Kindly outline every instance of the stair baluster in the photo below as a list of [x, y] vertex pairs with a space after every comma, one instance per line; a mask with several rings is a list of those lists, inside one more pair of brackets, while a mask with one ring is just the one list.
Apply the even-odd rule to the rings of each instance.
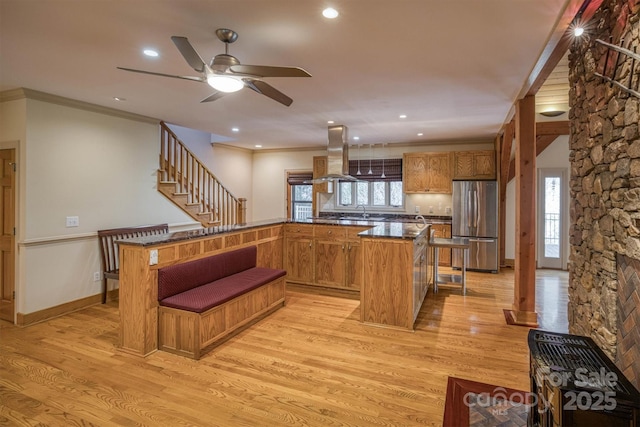
[[161, 122], [161, 141], [158, 178], [158, 190], [205, 227], [224, 225], [231, 225], [246, 222], [246, 199], [235, 197], [215, 176], [178, 138], [167, 126], [164, 122]]

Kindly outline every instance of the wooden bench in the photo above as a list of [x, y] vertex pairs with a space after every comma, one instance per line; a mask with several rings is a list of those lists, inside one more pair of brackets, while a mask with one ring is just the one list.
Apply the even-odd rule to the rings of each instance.
[[100, 242], [100, 252], [102, 261], [103, 271], [102, 303], [106, 303], [107, 293], [107, 285], [108, 279], [119, 280], [119, 256], [116, 241], [128, 238], [148, 236], [168, 233], [169, 229], [168, 224], [164, 224], [150, 225], [102, 230], [97, 231]]
[[281, 307], [285, 305], [285, 270], [256, 267], [257, 249], [255, 245], [176, 265], [158, 269], [158, 331], [159, 349], [176, 354], [198, 359], [209, 350], [234, 334]]

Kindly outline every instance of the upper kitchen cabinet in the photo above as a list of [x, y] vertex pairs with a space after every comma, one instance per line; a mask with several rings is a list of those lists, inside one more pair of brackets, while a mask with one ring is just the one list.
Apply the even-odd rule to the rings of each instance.
[[452, 157], [450, 152], [432, 152], [430, 153], [405, 153], [403, 156], [403, 184], [405, 193], [439, 193], [452, 194], [452, 189], [451, 181], [453, 177], [451, 161]]
[[[328, 156], [313, 156], [313, 178], [315, 179], [323, 176], [328, 173]], [[313, 192], [316, 193], [318, 192], [323, 193], [332, 193], [332, 185], [328, 182], [324, 182], [326, 183], [316, 184], [313, 185]]]
[[481, 151], [474, 151], [454, 152], [454, 166], [453, 179], [496, 179], [496, 172], [495, 151], [491, 150], [483, 150]]

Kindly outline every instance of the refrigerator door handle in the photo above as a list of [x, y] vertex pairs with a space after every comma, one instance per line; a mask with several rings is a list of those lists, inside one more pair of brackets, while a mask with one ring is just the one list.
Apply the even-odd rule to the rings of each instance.
[[497, 240], [494, 238], [469, 238], [469, 242], [493, 242]]
[[471, 213], [472, 211], [472, 195], [471, 191], [467, 191], [467, 204], [466, 209], [467, 225], [469, 229], [473, 226]]
[[474, 191], [474, 226], [477, 230], [479, 218], [480, 217], [479, 213], [478, 204], [479, 200], [478, 199], [478, 195], [477, 191]]

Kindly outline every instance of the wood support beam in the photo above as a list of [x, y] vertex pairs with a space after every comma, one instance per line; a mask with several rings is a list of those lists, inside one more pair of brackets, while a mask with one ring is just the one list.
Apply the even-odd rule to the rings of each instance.
[[[559, 135], [569, 135], [569, 121], [560, 121], [558, 122], [540, 122], [536, 124], [536, 156], [539, 156], [547, 147], [552, 144]], [[515, 176], [515, 159], [510, 161], [508, 168], [505, 168], [509, 170], [506, 183], [510, 182]]]
[[510, 161], [515, 130], [515, 123], [512, 121], [506, 125], [502, 138], [499, 154], [498, 164], [499, 164], [499, 224], [499, 266], [503, 268], [506, 264], [505, 260], [506, 242], [506, 191], [511, 165]]
[[535, 95], [555, 68], [568, 49], [573, 36], [570, 31], [570, 26], [575, 19], [584, 22], [589, 21], [603, 2], [603, 0], [569, 0], [564, 12], [560, 18], [546, 46], [533, 69], [521, 91], [519, 99], [526, 95]]
[[536, 122], [536, 136], [552, 135], [556, 136], [563, 135], [570, 135], [570, 122], [567, 120], [563, 121], [558, 121]]
[[509, 313], [513, 324], [537, 327], [537, 314], [535, 310], [536, 231], [536, 155], [535, 96], [528, 95], [516, 103], [515, 131], [516, 141], [515, 159], [516, 181], [516, 243], [514, 300], [512, 309]]

